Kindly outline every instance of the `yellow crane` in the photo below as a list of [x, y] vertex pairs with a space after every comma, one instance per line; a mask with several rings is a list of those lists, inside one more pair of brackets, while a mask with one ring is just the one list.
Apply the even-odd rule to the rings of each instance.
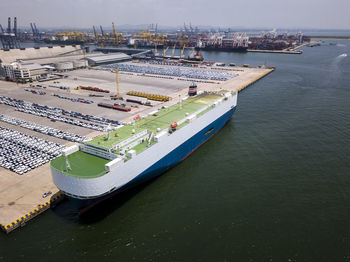
[[95, 27], [94, 25], [93, 28], [95, 38], [95, 42], [98, 43], [99, 38]]
[[172, 57], [174, 57], [176, 44], [175, 42], [173, 49], [172, 50]]
[[119, 45], [122, 40], [122, 35], [116, 31], [116, 30], [114, 22], [112, 22], [113, 32], [116, 46], [117, 45]]
[[120, 97], [119, 82], [119, 70], [117, 69], [115, 69], [116, 77], [117, 92], [117, 98], [119, 101]]
[[184, 52], [185, 46], [184, 44], [180, 54], [180, 58], [182, 58], [184, 56]]
[[157, 44], [155, 44], [155, 46], [154, 55], [157, 56], [158, 54], [157, 48]]
[[87, 35], [85, 33], [79, 32], [75, 30], [74, 30], [71, 32], [67, 31], [69, 30], [64, 30], [64, 32], [60, 32], [55, 34], [56, 37], [62, 39], [65, 37], [67, 37], [68, 40], [81, 40], [81, 41], [86, 39], [87, 37]]
[[169, 48], [170, 47], [165, 47], [167, 48], [163, 48], [163, 57], [167, 56], [166, 55], [166, 53]]
[[82, 47], [84, 58], [85, 64], [85, 68], [88, 68], [88, 62], [86, 56], [86, 51], [84, 46]]

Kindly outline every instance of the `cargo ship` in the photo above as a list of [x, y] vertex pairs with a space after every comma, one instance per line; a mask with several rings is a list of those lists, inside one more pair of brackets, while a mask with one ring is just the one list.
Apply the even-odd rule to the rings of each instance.
[[237, 100], [237, 93], [229, 91], [209, 92], [197, 92], [197, 85], [191, 85], [187, 96], [170, 106], [165, 106], [142, 117], [138, 114], [132, 123], [126, 124], [113, 129], [109, 127], [104, 134], [88, 141], [64, 149], [61, 156], [51, 161], [51, 170], [54, 183], [75, 205], [79, 214], [83, 213], [104, 200], [156, 177], [162, 174], [185, 159], [204, 143], [214, 136], [231, 118], [236, 108]]
[[247, 52], [248, 48], [248, 39], [250, 38], [243, 36], [236, 36], [232, 39], [218, 38], [202, 40], [197, 41], [197, 43], [195, 48], [198, 52], [199, 50], [206, 51], [227, 52]]

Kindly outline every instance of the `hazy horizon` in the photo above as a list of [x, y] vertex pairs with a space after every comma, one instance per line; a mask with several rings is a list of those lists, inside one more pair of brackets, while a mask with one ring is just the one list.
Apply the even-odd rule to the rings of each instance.
[[344, 0], [295, 0], [291, 2], [286, 2], [274, 0], [267, 0], [263, 1], [253, 0], [249, 1], [237, 0], [235, 2], [226, 0], [213, 1], [201, 0], [178, 1], [160, 0], [137, 0], [131, 1], [123, 0], [116, 2], [112, 0], [82, 0], [70, 1], [66, 0], [56, 1], [35, 0], [29, 1], [15, 0], [11, 2], [0, 2], [0, 24], [7, 28], [7, 18], [17, 16], [19, 27], [29, 27], [30, 22], [35, 22], [40, 28], [57, 28], [61, 27], [76, 28], [90, 28], [94, 25], [110, 26], [113, 21], [118, 26], [136, 26], [151, 24], [158, 24], [159, 28], [174, 27], [181, 27], [184, 22], [188, 25], [205, 27], [240, 28], [269, 28], [302, 29], [350, 30], [350, 17], [347, 12], [350, 8], [350, 1]]

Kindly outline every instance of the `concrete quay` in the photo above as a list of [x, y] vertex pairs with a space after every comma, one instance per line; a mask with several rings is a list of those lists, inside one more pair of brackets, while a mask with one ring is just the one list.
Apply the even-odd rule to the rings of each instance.
[[261, 50], [251, 49], [246, 50], [249, 52], [262, 53], [268, 53], [285, 54], [301, 54], [304, 53], [300, 50], [294, 50], [296, 49], [290, 50]]

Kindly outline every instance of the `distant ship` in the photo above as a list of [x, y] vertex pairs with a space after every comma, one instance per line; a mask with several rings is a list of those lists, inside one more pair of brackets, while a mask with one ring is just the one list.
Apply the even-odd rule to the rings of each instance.
[[56, 40], [44, 39], [43, 41], [48, 44], [65, 45], [82, 45], [86, 44], [86, 41], [82, 40]]
[[129, 48], [133, 48], [148, 49], [156, 49], [154, 48], [160, 49], [164, 48], [164, 45], [162, 44], [156, 43], [158, 44], [153, 43], [149, 43], [149, 42], [137, 39], [131, 38], [130, 40], [129, 38], [127, 45], [125, 45]]
[[224, 40], [220, 43], [215, 43], [217, 42], [212, 43], [208, 42], [198, 41], [196, 46], [195, 48], [198, 52], [198, 50], [207, 51], [226, 52], [247, 52], [248, 48], [248, 46], [247, 42], [237, 43], [233, 41], [229, 40]]
[[102, 201], [128, 189], [160, 175], [186, 158], [204, 143], [214, 136], [231, 118], [236, 108], [237, 100], [237, 93], [228, 91], [210, 92], [202, 92], [197, 94], [197, 86], [193, 84], [189, 88], [188, 96], [178, 103], [168, 107], [164, 107], [148, 114], [146, 118], [135, 117], [135, 123], [126, 125], [113, 130], [109, 128], [106, 134], [70, 147], [63, 150], [63, 155], [51, 161], [51, 171], [55, 185], [67, 196], [72, 200], [80, 215]]

